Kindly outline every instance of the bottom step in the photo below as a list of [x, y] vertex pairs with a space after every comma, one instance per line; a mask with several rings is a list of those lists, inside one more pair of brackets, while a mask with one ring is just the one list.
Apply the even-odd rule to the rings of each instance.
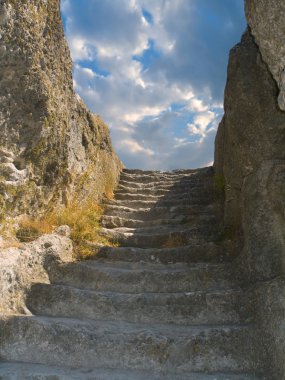
[[69, 318], [23, 317], [19, 316], [5, 319], [0, 325], [1, 332], [0, 357], [3, 361], [12, 362], [38, 363], [53, 366], [59, 366], [63, 364], [71, 368], [104, 368], [119, 368], [126, 370], [185, 373], [190, 372], [250, 372], [255, 369], [253, 365], [255, 361], [251, 346], [254, 339], [255, 331], [253, 326], [232, 325], [228, 326], [183, 326], [164, 324], [137, 324], [118, 321], [114, 322], [106, 321], [78, 320]]
[[257, 380], [262, 378], [247, 374], [223, 374], [219, 373], [213, 374], [191, 373], [183, 375], [181, 374], [159, 373], [136, 371], [106, 370], [102, 369], [92, 370], [72, 370], [33, 364], [11, 363], [0, 363], [0, 380]]

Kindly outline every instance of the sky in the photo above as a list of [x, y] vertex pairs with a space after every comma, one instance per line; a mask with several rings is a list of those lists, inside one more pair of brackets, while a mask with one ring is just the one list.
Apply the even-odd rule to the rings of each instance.
[[60, 0], [65, 31], [74, 64], [73, 74], [75, 90], [93, 112], [100, 115], [110, 128], [114, 147], [125, 166], [131, 168], [166, 170], [196, 168], [210, 165], [213, 160], [215, 135], [223, 113], [223, 99], [229, 51], [240, 39], [246, 27], [242, 0]]

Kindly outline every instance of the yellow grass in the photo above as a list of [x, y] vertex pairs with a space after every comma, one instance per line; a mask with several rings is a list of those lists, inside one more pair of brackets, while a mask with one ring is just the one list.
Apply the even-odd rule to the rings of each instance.
[[109, 241], [101, 236], [100, 235], [100, 219], [103, 213], [103, 208], [92, 200], [83, 201], [73, 200], [67, 207], [63, 207], [56, 211], [48, 213], [40, 218], [34, 218], [24, 217], [19, 223], [19, 228], [17, 232], [18, 239], [25, 242], [33, 240], [44, 234], [51, 233], [57, 227], [63, 225], [68, 225], [71, 229], [71, 239], [73, 240], [76, 257], [82, 259], [88, 258], [93, 255], [94, 249], [88, 242], [98, 243], [106, 245], [110, 245]]
[[173, 235], [175, 236], [170, 236], [163, 245], [162, 248], [173, 248], [187, 245], [187, 238], [182, 236], [176, 235], [177, 236]]

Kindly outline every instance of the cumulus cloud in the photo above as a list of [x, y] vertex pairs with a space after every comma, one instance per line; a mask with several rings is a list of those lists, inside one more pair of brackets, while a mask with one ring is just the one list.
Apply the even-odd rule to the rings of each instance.
[[74, 62], [74, 83], [75, 89], [92, 111], [101, 115], [110, 126], [114, 146], [126, 166], [131, 167], [163, 169], [183, 168], [206, 165], [213, 160], [213, 144], [218, 122], [223, 112], [222, 105], [223, 90], [225, 81], [228, 50], [238, 40], [245, 26], [242, 0], [119, 0], [62, 0], [62, 10], [66, 33]]

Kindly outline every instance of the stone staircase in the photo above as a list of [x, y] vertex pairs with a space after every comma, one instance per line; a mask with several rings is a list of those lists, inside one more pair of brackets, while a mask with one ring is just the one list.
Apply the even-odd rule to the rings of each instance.
[[2, 321], [0, 380], [24, 379], [37, 380], [75, 379], [104, 380], [247, 380], [260, 379], [256, 366], [257, 360], [254, 348], [255, 331], [251, 303], [236, 279], [227, 249], [221, 238], [220, 208], [213, 190], [213, 174], [211, 168], [197, 170], [166, 172], [148, 172], [124, 170], [114, 201], [106, 201], [106, 211], [102, 221], [102, 234], [117, 243], [119, 247], [103, 247], [94, 260], [63, 265], [50, 273], [50, 284], [34, 284], [27, 300], [27, 305], [33, 316], [16, 316]]

